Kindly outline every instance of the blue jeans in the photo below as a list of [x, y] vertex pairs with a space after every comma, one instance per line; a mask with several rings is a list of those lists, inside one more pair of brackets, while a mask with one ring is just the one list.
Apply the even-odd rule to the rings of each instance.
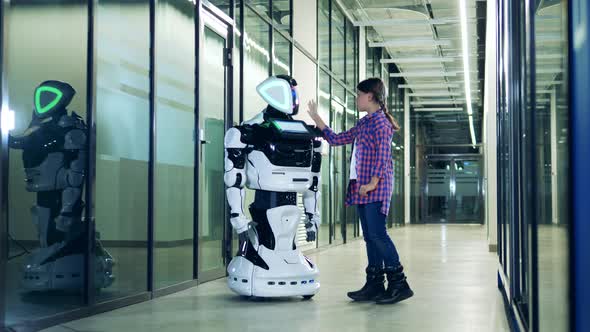
[[395, 267], [400, 264], [399, 255], [393, 242], [387, 233], [386, 228], [386, 217], [380, 211], [383, 202], [372, 202], [374, 203], [362, 204], [357, 205], [357, 208], [366, 245], [369, 267], [373, 267], [382, 268], [383, 266], [390, 267]]

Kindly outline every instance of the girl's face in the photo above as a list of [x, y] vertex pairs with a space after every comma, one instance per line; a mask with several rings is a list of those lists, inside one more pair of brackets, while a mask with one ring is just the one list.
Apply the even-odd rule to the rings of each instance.
[[356, 99], [357, 105], [359, 112], [367, 112], [367, 110], [373, 101], [373, 98], [372, 93], [366, 93], [359, 90], [357, 90], [357, 97]]

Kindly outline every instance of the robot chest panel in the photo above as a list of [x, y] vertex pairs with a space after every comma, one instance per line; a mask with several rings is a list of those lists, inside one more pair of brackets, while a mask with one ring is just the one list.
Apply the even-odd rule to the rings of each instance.
[[33, 168], [39, 165], [47, 158], [50, 153], [65, 152], [63, 147], [64, 145], [64, 141], [63, 134], [56, 130], [39, 130], [30, 135], [30, 136], [23, 152], [23, 163], [25, 168]]
[[311, 166], [313, 151], [313, 143], [309, 140], [291, 140], [287, 141], [267, 140], [254, 149], [263, 152], [272, 164], [277, 166], [306, 168]]

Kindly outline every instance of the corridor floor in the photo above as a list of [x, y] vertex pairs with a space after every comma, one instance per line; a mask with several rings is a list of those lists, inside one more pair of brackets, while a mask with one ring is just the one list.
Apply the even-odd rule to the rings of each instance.
[[213, 281], [179, 293], [43, 330], [47, 332], [149, 331], [170, 332], [199, 331], [277, 331], [281, 332], [302, 331], [440, 331], [467, 331], [490, 332], [509, 331], [501, 296], [497, 286], [497, 255], [488, 252], [485, 226], [465, 225], [418, 225], [391, 229], [390, 233], [398, 249], [411, 286], [416, 294], [413, 298], [395, 305], [379, 306], [369, 303], [353, 303], [346, 296], [346, 292], [360, 288], [364, 280], [364, 268], [366, 263], [364, 241], [355, 239], [348, 244], [308, 253], [309, 257], [318, 264], [321, 272], [321, 291], [311, 301], [304, 301], [300, 298], [274, 299], [253, 302], [234, 295], [225, 287], [225, 280]]

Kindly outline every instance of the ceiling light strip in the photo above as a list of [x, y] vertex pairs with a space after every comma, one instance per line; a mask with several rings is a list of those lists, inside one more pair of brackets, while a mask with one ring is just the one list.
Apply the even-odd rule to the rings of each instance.
[[469, 116], [469, 122], [471, 138], [472, 145], [475, 147], [476, 143], [472, 114], [473, 114], [471, 102], [471, 95], [469, 59], [468, 31], [467, 30], [467, 17], [466, 0], [459, 0], [460, 14], [461, 25], [462, 39], [463, 59], [464, 73], [464, 82], [466, 101], [467, 113]]

